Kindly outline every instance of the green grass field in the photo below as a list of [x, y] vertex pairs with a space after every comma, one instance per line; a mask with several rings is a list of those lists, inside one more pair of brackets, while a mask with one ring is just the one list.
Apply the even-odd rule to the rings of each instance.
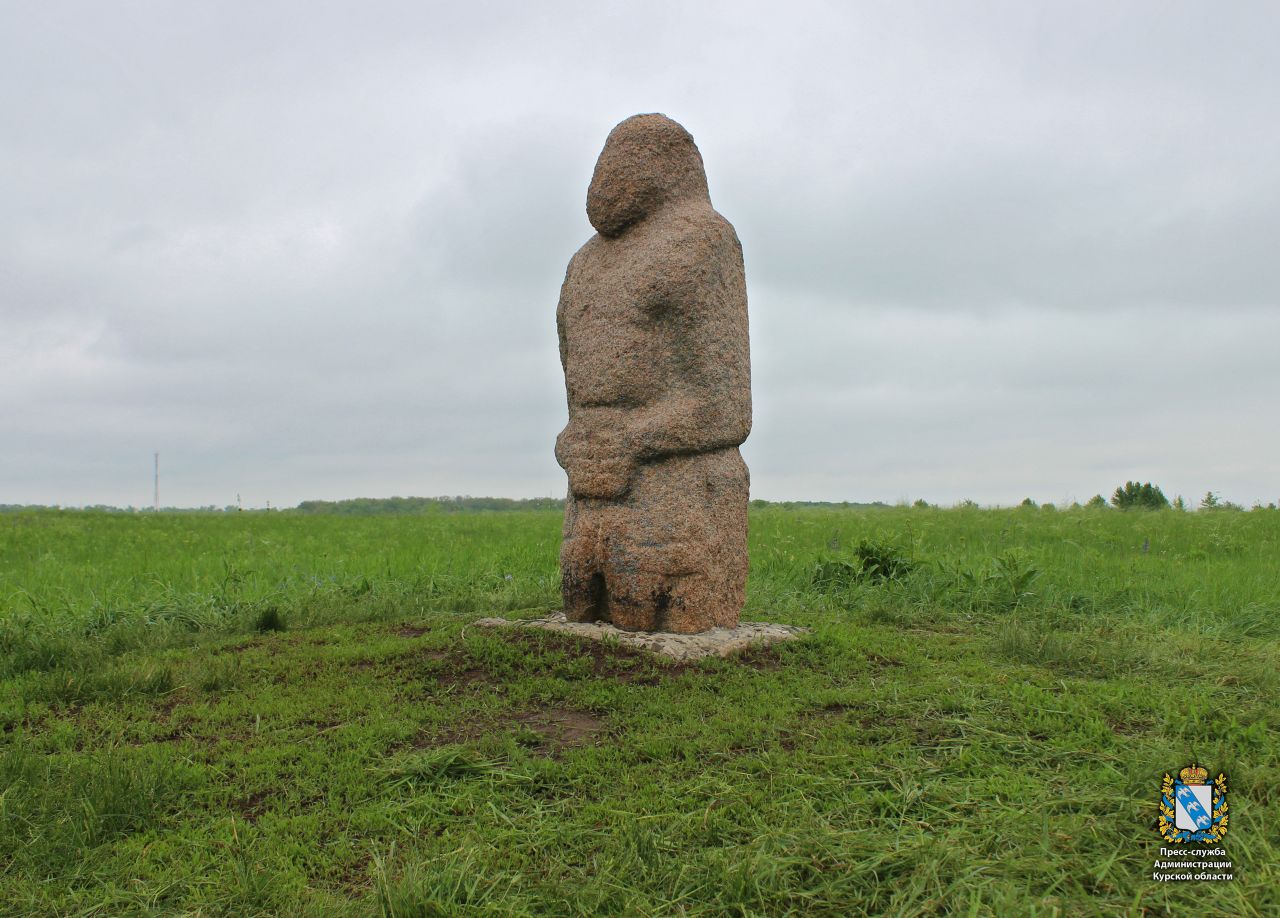
[[[680, 667], [547, 635], [486, 633], [467, 624], [482, 615], [531, 616], [557, 607], [557, 512], [362, 517], [45, 512], [0, 514], [0, 915], [567, 915], [1280, 914], [1280, 512], [1153, 512], [1013, 510], [793, 510], [753, 509], [747, 617], [810, 626], [808, 640], [736, 659]], [[1161, 776], [1195, 760], [1229, 777], [1231, 882], [1161, 884], [1150, 879], [1162, 843], [1155, 828]]]

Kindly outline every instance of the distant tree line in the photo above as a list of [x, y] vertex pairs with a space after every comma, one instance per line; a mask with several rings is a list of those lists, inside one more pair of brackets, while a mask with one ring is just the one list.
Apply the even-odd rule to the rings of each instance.
[[[282, 512], [286, 514], [359, 516], [554, 510], [563, 511], [564, 499], [550, 497], [518, 499], [462, 495], [458, 496], [361, 498], [334, 501], [316, 500], [303, 501], [295, 508], [274, 508], [242, 511], [247, 513]], [[1084, 503], [1084, 509], [1158, 510], [1171, 508], [1180, 511], [1189, 509], [1180, 495], [1171, 504], [1159, 486], [1130, 481], [1116, 488], [1109, 502], [1099, 493]], [[890, 507], [886, 502], [816, 501], [771, 501], [752, 499], [751, 506], [755, 509], [771, 508], [785, 510], [814, 509], [845, 509], [864, 510]], [[151, 507], [96, 505], [80, 507], [10, 504], [0, 504], [0, 514], [41, 511], [147, 514], [154, 512]], [[1239, 511], [1245, 508], [1209, 491], [1199, 502], [1198, 509], [1204, 511]], [[222, 508], [208, 505], [194, 508], [162, 507], [160, 513], [237, 513], [241, 507], [232, 504]], [[1028, 497], [1019, 506], [1024, 509], [1057, 510], [1054, 504], [1039, 505]], [[981, 509], [975, 501], [963, 500], [954, 505], [956, 509]], [[919, 498], [910, 505], [916, 509], [941, 509]], [[1253, 510], [1277, 510], [1277, 503], [1255, 504]], [[1069, 509], [1079, 509], [1081, 505], [1073, 502]]]
[[839, 502], [829, 501], [769, 501], [761, 499], [755, 499], [750, 502], [752, 507], [759, 509], [767, 507], [786, 509], [806, 509], [810, 508], [827, 509], [864, 509], [889, 507], [886, 503], [878, 501], [868, 503], [844, 501]]
[[523, 511], [563, 509], [565, 500], [558, 498], [540, 498], [516, 499], [493, 497], [475, 497], [469, 496], [362, 498], [335, 501], [311, 500], [301, 502], [293, 512], [304, 514], [327, 514], [361, 516], [394, 514], [409, 515], [439, 513]]
[[[138, 507], [131, 505], [122, 507], [104, 504], [86, 505], [82, 507], [72, 506], [29, 504], [0, 504], [0, 513], [8, 513], [46, 511], [106, 513], [121, 514], [148, 514], [157, 512], [152, 506]], [[158, 512], [163, 513], [211, 513], [234, 512], [239, 508], [233, 505], [222, 508], [211, 505], [196, 507], [161, 507]]]
[[[1178, 511], [1187, 511], [1186, 502], [1179, 494], [1171, 504], [1160, 487], [1148, 482], [1127, 481], [1124, 485], [1116, 488], [1110, 500], [1110, 505], [1121, 510], [1161, 510], [1171, 508]], [[1223, 499], [1212, 491], [1208, 491], [1199, 503], [1198, 509], [1204, 511], [1224, 510], [1229, 511], [1240, 511], [1244, 509], [1242, 505]], [[1091, 498], [1084, 506], [1089, 509], [1107, 509], [1108, 501], [1099, 494]], [[1253, 510], [1277, 510], [1276, 503], [1263, 504], [1259, 502], [1254, 505]]]

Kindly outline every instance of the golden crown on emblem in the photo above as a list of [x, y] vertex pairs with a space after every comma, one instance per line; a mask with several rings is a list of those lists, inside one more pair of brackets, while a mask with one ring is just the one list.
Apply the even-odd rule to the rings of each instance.
[[1184, 768], [1179, 772], [1179, 778], [1181, 783], [1194, 785], [1207, 783], [1208, 771], [1192, 762], [1192, 765]]

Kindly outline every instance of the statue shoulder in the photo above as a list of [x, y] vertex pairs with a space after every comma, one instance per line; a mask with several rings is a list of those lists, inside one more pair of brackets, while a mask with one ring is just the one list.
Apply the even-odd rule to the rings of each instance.
[[672, 267], [682, 267], [704, 277], [708, 276], [708, 268], [713, 267], [712, 273], [730, 282], [740, 279], [744, 273], [742, 248], [733, 225], [704, 201], [701, 206], [681, 208], [674, 213], [666, 229], [668, 243], [666, 247], [671, 257]]
[[597, 234], [586, 241], [571, 257], [566, 268], [565, 277], [561, 289], [567, 288], [582, 271], [594, 259], [602, 244], [601, 237]]
[[693, 202], [689, 205], [682, 206], [673, 212], [670, 222], [670, 231], [674, 241], [689, 243], [695, 242], [705, 245], [709, 244], [719, 249], [741, 252], [741, 246], [733, 225], [706, 202]]
[[574, 254], [571, 258], [569, 264], [569, 272], [586, 261], [590, 260], [595, 253], [602, 247], [604, 241], [599, 234], [593, 234]]

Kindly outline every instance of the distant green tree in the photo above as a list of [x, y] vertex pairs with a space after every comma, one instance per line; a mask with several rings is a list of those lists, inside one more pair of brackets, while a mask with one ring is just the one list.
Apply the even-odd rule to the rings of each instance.
[[931, 506], [927, 501], [921, 498], [914, 501], [912, 507], [916, 509], [929, 509]]
[[1209, 490], [1201, 501], [1200, 506], [1200, 510], [1242, 511], [1244, 509], [1242, 505], [1220, 498], [1222, 497]]
[[1096, 494], [1086, 502], [1085, 507], [1089, 509], [1106, 509], [1109, 505], [1105, 498], [1100, 494]]
[[1172, 508], [1177, 511], [1186, 511], [1186, 506], [1185, 501], [1181, 495], [1177, 495], [1173, 501]]
[[1021, 502], [1020, 507], [1025, 508], [1035, 509], [1038, 505], [1034, 500], [1028, 497]]
[[1119, 509], [1125, 510], [1132, 509], [1142, 509], [1155, 510], [1167, 508], [1170, 504], [1160, 488], [1149, 483], [1139, 483], [1132, 481], [1127, 481], [1123, 487], [1118, 487], [1111, 499], [1112, 504]]

